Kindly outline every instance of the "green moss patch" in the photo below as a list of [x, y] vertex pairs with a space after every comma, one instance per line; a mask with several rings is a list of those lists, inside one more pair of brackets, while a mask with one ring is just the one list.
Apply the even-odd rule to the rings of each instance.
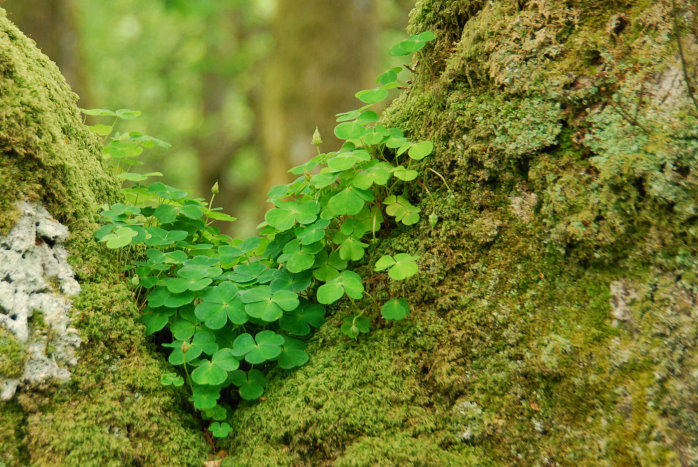
[[4, 326], [0, 326], [0, 378], [4, 379], [9, 378], [18, 378], [24, 373], [24, 364], [27, 357], [25, 347], [15, 337], [12, 333], [7, 330]]

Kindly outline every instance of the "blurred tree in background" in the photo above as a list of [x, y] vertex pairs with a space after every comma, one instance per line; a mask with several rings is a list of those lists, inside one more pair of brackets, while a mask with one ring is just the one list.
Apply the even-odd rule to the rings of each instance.
[[279, 0], [273, 25], [273, 44], [267, 69], [263, 99], [262, 116], [267, 179], [266, 189], [288, 181], [288, 169], [304, 162], [314, 155], [315, 150], [310, 143], [313, 130], [318, 126], [327, 151], [338, 147], [340, 142], [332, 136], [336, 113], [357, 107], [353, 93], [360, 89], [370, 87], [377, 70], [376, 66], [378, 21], [375, 0], [349, 0], [331, 3], [324, 0]]
[[28, 36], [35, 40], [39, 48], [57, 64], [71, 87], [81, 98], [80, 104], [83, 106], [90, 105], [88, 84], [80, 46], [80, 36], [73, 0], [8, 0], [1, 5], [9, 12], [9, 18]]
[[314, 154], [311, 138], [315, 126], [320, 127], [327, 151], [338, 146], [333, 138], [334, 114], [358, 106], [352, 95], [360, 89], [373, 86], [372, 79], [389, 64], [386, 56], [376, 55], [402, 35], [413, 0], [348, 0], [340, 2], [321, 0], [85, 0], [7, 0], [3, 4], [12, 19], [57, 63], [71, 85], [81, 97], [81, 107], [130, 108], [143, 111], [142, 118], [119, 127], [117, 131], [138, 130], [172, 143], [173, 149], [149, 152], [144, 171], [156, 170], [165, 173], [165, 183], [182, 187], [204, 197], [210, 196], [210, 188], [217, 179], [221, 188], [215, 203], [241, 220], [233, 225], [239, 234], [251, 233], [260, 218], [268, 186], [286, 182], [287, 169]]

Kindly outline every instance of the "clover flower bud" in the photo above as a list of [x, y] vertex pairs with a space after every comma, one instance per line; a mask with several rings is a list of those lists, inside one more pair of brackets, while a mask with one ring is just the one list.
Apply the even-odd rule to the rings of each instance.
[[312, 137], [312, 144], [316, 146], [318, 146], [323, 143], [319, 132], [319, 129], [316, 127]]
[[438, 222], [439, 218], [437, 214], [433, 212], [428, 216], [428, 221], [431, 227], [434, 228]]

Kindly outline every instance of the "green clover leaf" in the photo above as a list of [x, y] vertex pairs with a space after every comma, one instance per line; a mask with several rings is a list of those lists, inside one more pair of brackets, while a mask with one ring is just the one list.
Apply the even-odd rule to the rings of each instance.
[[363, 190], [369, 189], [373, 184], [382, 186], [387, 183], [391, 175], [391, 168], [390, 164], [380, 161], [374, 161], [368, 165], [351, 180], [351, 184], [356, 187]]
[[290, 201], [276, 201], [277, 207], [268, 211], [265, 216], [266, 222], [278, 230], [283, 231], [290, 229], [297, 222], [301, 224], [308, 224], [314, 222], [317, 218], [317, 214], [319, 210], [319, 205], [313, 200], [304, 202]]
[[278, 257], [277, 261], [280, 263], [285, 263], [287, 269], [293, 273], [300, 273], [311, 268], [315, 261], [315, 254], [319, 252], [324, 246], [318, 242], [308, 245], [302, 245], [297, 239], [293, 239], [286, 244], [283, 249], [283, 254]]
[[361, 113], [357, 119], [359, 122], [366, 123], [371, 123], [376, 122], [379, 120], [379, 116], [375, 111], [371, 110], [366, 110], [362, 112]]
[[167, 324], [170, 316], [175, 315], [175, 310], [168, 308], [158, 308], [152, 309], [149, 307], [144, 310], [144, 313], [141, 319], [146, 328], [146, 334], [151, 335], [163, 329]]
[[353, 237], [348, 237], [340, 246], [339, 250], [339, 254], [342, 260], [348, 260], [357, 261], [364, 256], [364, 249], [369, 245], [358, 240]]
[[106, 244], [107, 248], [114, 249], [118, 249], [123, 247], [131, 243], [134, 238], [138, 235], [137, 231], [129, 227], [117, 227], [113, 232], [109, 234], [102, 237], [101, 241]]
[[215, 386], [224, 383], [227, 378], [227, 372], [212, 362], [207, 360], [203, 360], [203, 363], [196, 368], [191, 374], [191, 377], [194, 382], [201, 385], [206, 385]]
[[[168, 358], [168, 361], [173, 365], [181, 365], [192, 361], [199, 357], [203, 352], [203, 346], [192, 346], [191, 344], [181, 341], [175, 341], [168, 344], [161, 344], [165, 347], [169, 347], [173, 349]], [[187, 349], [186, 355], [182, 350], [183, 344]]]
[[290, 369], [301, 366], [309, 360], [309, 356], [305, 351], [305, 343], [297, 339], [290, 338], [286, 338], [283, 348], [278, 360], [279, 366], [283, 369], [289, 370]]
[[338, 173], [326, 172], [322, 172], [312, 176], [310, 182], [315, 188], [320, 189], [324, 188], [331, 185], [337, 181], [338, 177]]
[[296, 236], [302, 245], [309, 245], [318, 242], [324, 238], [325, 234], [325, 230], [329, 225], [331, 221], [324, 219], [318, 219], [316, 222], [296, 231]]
[[192, 302], [196, 297], [194, 292], [189, 291], [179, 294], [172, 293], [165, 287], [157, 287], [148, 294], [148, 305], [152, 308], [166, 307], [171, 308], [179, 308]]
[[381, 271], [389, 268], [389, 276], [395, 280], [403, 280], [412, 276], [418, 272], [418, 266], [415, 261], [420, 258], [418, 257], [403, 253], [399, 253], [392, 257], [389, 255], [385, 255], [376, 262], [375, 269], [377, 271]]
[[403, 166], [398, 166], [393, 169], [393, 175], [397, 178], [403, 181], [410, 181], [416, 179], [418, 175], [418, 173], [416, 170], [408, 169]]
[[154, 212], [153, 215], [160, 223], [165, 224], [173, 222], [177, 216], [177, 210], [174, 206], [166, 204], [162, 204], [157, 207]]
[[145, 229], [149, 237], [145, 241], [145, 245], [159, 247], [168, 246], [178, 241], [184, 240], [188, 236], [188, 232], [179, 230], [167, 230], [157, 227], [149, 227]]
[[175, 338], [176, 339], [182, 341], [187, 340], [193, 336], [195, 332], [196, 328], [195, 324], [185, 319], [180, 319], [175, 321], [170, 324], [170, 330]]
[[365, 316], [356, 316], [354, 317], [345, 317], [342, 325], [340, 329], [342, 333], [346, 335], [351, 338], [357, 338], [360, 333], [366, 333], [370, 332], [370, 320]]
[[279, 290], [272, 293], [270, 286], [265, 285], [252, 288], [241, 293], [241, 299], [245, 306], [245, 310], [248, 315], [254, 318], [261, 319], [268, 322], [272, 322], [277, 320], [283, 315], [283, 311], [290, 311], [296, 308], [299, 303], [298, 296], [294, 293], [288, 290]]
[[371, 156], [366, 150], [356, 150], [354, 151], [338, 153], [328, 160], [327, 166], [335, 172], [344, 171], [352, 168], [358, 163], [371, 160]]
[[212, 288], [202, 297], [202, 301], [196, 306], [195, 313], [197, 318], [202, 321], [210, 329], [216, 330], [222, 328], [228, 320], [236, 324], [241, 325], [247, 322], [248, 318], [244, 309], [244, 305], [239, 297], [238, 290], [234, 283], [226, 281]]
[[245, 400], [255, 400], [261, 396], [267, 383], [267, 380], [262, 372], [253, 368], [247, 374], [241, 370], [237, 370], [231, 374], [231, 380], [238, 388], [240, 396]]
[[373, 201], [373, 192], [362, 190], [351, 186], [344, 189], [330, 198], [327, 204], [323, 217], [334, 217], [342, 215], [354, 215], [359, 213], [362, 209], [366, 201]]
[[233, 430], [231, 426], [227, 423], [214, 422], [209, 426], [209, 430], [215, 438], [224, 438], [228, 436]]
[[339, 139], [346, 140], [359, 139], [366, 131], [365, 127], [359, 123], [355, 122], [345, 122], [341, 123], [335, 127], [334, 132], [335, 136]]
[[217, 402], [220, 397], [220, 389], [208, 386], [193, 386], [193, 393], [191, 399], [194, 403], [195, 408], [199, 410], [206, 410], [211, 409], [217, 405]]
[[161, 376], [161, 383], [163, 386], [172, 385], [176, 387], [181, 387], [184, 383], [184, 379], [176, 373], [166, 373]]
[[396, 221], [401, 222], [406, 225], [411, 225], [417, 223], [419, 220], [419, 208], [414, 206], [402, 196], [391, 195], [386, 198], [383, 203], [387, 205], [386, 209], [386, 213], [396, 218]]
[[393, 298], [384, 304], [381, 309], [381, 313], [383, 317], [387, 320], [402, 320], [406, 316], [409, 311], [409, 305], [407, 301], [403, 298]]
[[167, 199], [174, 200], [181, 199], [187, 197], [187, 192], [164, 184], [160, 182], [155, 182], [148, 187], [148, 191], [157, 195], [162, 198]]
[[213, 280], [209, 278], [200, 278], [192, 277], [188, 278], [176, 277], [174, 278], [165, 278], [163, 282], [169, 291], [173, 293], [181, 293], [188, 290], [193, 291], [199, 291], [205, 289]]
[[359, 100], [365, 103], [371, 104], [379, 102], [385, 99], [388, 95], [388, 91], [384, 90], [380, 88], [375, 88], [373, 89], [358, 91], [355, 95]]
[[269, 268], [264, 264], [260, 262], [254, 262], [256, 263], [242, 264], [235, 267], [233, 273], [228, 275], [228, 278], [238, 283], [248, 283], [256, 280], [266, 272]]
[[433, 143], [429, 141], [424, 141], [419, 143], [415, 144], [410, 148], [408, 153], [409, 157], [415, 160], [421, 160], [431, 154], [433, 150]]
[[225, 371], [230, 372], [236, 370], [239, 366], [239, 361], [234, 355], [232, 349], [224, 348], [226, 349], [221, 349], [214, 353], [212, 357], [212, 363]]
[[305, 271], [301, 273], [295, 274], [291, 273], [285, 268], [274, 271], [273, 278], [270, 284], [270, 291], [273, 293], [282, 290], [290, 290], [297, 293], [300, 293], [306, 290], [310, 285], [312, 278], [312, 274], [310, 270]]
[[206, 410], [204, 415], [208, 418], [215, 420], [221, 421], [227, 419], [230, 415], [231, 411], [228, 406], [217, 405], [211, 409]]
[[351, 298], [356, 299], [362, 298], [364, 288], [359, 275], [353, 271], [345, 270], [336, 277], [318, 288], [317, 293], [317, 299], [322, 304], [331, 304], [338, 300], [345, 294]]
[[284, 342], [284, 337], [270, 330], [263, 330], [256, 334], [254, 339], [250, 334], [246, 333], [242, 334], [235, 339], [232, 350], [233, 355], [237, 357], [244, 357], [247, 362], [251, 364], [259, 364], [277, 358], [281, 352], [281, 347]]
[[195, 204], [187, 204], [179, 207], [179, 213], [188, 218], [194, 220], [198, 220], [203, 216], [204, 212], [203, 208]]
[[319, 328], [324, 322], [325, 314], [325, 310], [323, 306], [318, 304], [311, 304], [304, 300], [302, 304], [293, 311], [285, 313], [279, 321], [279, 327], [289, 333], [295, 335], [304, 336], [310, 334], [311, 327]]
[[394, 67], [378, 76], [376, 80], [377, 83], [383, 85], [395, 82], [397, 79], [398, 75], [402, 69], [401, 67]]

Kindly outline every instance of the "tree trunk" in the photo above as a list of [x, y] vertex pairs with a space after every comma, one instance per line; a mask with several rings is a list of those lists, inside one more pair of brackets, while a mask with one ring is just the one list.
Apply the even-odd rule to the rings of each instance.
[[338, 141], [333, 134], [336, 113], [352, 109], [361, 104], [352, 96], [358, 90], [372, 85], [375, 69], [377, 30], [376, 4], [374, 0], [351, 0], [329, 3], [322, 0], [297, 1], [279, 0], [273, 27], [274, 43], [267, 70], [261, 111], [264, 151], [266, 162], [266, 188], [289, 182], [288, 170], [315, 155], [311, 141], [314, 129], [318, 127], [325, 143], [323, 149], [337, 147]]
[[89, 94], [85, 78], [74, 11], [73, 0], [52, 0], [48, 2], [41, 0], [6, 0], [3, 6], [8, 13], [9, 19], [30, 37], [36, 41], [38, 48], [56, 63], [70, 86], [80, 97], [82, 107], [89, 108]]
[[[340, 333], [341, 318], [357, 311], [341, 307], [309, 343], [310, 362], [293, 373], [272, 377], [263, 402], [244, 405], [236, 410], [228, 465], [289, 465], [695, 465], [698, 461], [698, 351], [698, 238], [698, 121], [685, 79], [695, 83], [695, 3], [641, 2], [544, 0], [539, 2], [422, 0], [411, 16], [411, 32], [433, 31], [438, 38], [422, 52], [409, 90], [396, 100], [383, 119], [417, 138], [429, 138], [436, 144], [435, 156], [422, 167], [430, 197], [419, 184], [404, 188], [404, 195], [440, 219], [434, 228], [424, 221], [410, 228], [396, 227], [377, 244], [376, 255], [404, 252], [420, 256], [421, 274], [389, 293], [377, 278], [366, 291], [379, 300], [405, 292], [413, 307], [409, 319], [394, 325], [382, 321], [368, 299], [358, 303], [373, 320], [373, 331], [354, 342]], [[293, 150], [294, 142], [282, 128], [279, 144]], [[680, 34], [685, 64], [679, 57], [676, 28]]]
[[[207, 448], [195, 419], [181, 405], [180, 394], [160, 386], [160, 376], [168, 367], [146, 340], [137, 309], [125, 284], [117, 275], [114, 257], [94, 241], [100, 203], [119, 201], [119, 187], [102, 162], [99, 142], [83, 124], [73, 95], [55, 65], [7, 20], [5, 11], [0, 8], [0, 259], [0, 396], [5, 399], [13, 393], [12, 386], [19, 380], [20, 387], [12, 399], [0, 403], [0, 465], [197, 465], [205, 458]], [[64, 381], [54, 385], [51, 376]], [[69, 314], [70, 324], [61, 320]]]

